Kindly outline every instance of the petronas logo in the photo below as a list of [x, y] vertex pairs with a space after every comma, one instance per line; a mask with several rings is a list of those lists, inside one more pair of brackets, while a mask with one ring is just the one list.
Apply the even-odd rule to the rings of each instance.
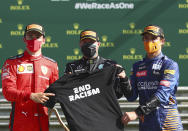
[[130, 51], [131, 54], [134, 55], [136, 51], [136, 49], [135, 48], [131, 48]]
[[76, 48], [73, 50], [75, 55], [78, 55], [79, 54], [79, 50], [80, 49]]
[[133, 29], [135, 28], [135, 22], [134, 24], [133, 22], [129, 24], [130, 28]]
[[18, 5], [22, 5], [23, 1], [24, 0], [17, 0]]
[[17, 52], [19, 54], [21, 54], [25, 51], [22, 49], [18, 49]]
[[46, 42], [49, 43], [51, 42], [51, 37], [49, 36], [46, 37]]
[[79, 27], [79, 24], [78, 23], [74, 23], [73, 26], [76, 31]]
[[102, 36], [102, 41], [105, 42], [106, 42], [108, 37], [105, 35]]
[[17, 25], [18, 29], [18, 30], [22, 30], [23, 28], [23, 24], [19, 24]]

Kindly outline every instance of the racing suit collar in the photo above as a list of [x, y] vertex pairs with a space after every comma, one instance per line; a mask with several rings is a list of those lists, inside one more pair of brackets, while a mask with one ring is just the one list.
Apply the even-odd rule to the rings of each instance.
[[90, 71], [94, 71], [98, 66], [100, 62], [100, 57], [99, 56], [93, 59], [87, 59], [83, 57], [82, 60], [84, 66], [85, 64], [85, 70]]
[[147, 57], [147, 55], [145, 56], [144, 61], [150, 62], [148, 61], [154, 61], [159, 59], [163, 57], [164, 56], [162, 52], [157, 56], [155, 57], [150, 59], [150, 58]]
[[82, 59], [86, 65], [89, 64], [87, 65], [92, 64], [94, 64], [98, 62], [99, 56], [95, 57], [97, 58], [91, 59], [86, 59], [84, 56]]
[[41, 54], [38, 56], [34, 56], [30, 55], [26, 50], [24, 53], [24, 57], [30, 60], [31, 61], [39, 60], [42, 56], [42, 54]]

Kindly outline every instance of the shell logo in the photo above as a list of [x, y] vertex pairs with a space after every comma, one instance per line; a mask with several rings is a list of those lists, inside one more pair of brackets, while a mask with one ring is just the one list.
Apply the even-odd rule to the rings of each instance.
[[25, 70], [24, 66], [20, 65], [18, 69], [19, 72], [23, 72]]

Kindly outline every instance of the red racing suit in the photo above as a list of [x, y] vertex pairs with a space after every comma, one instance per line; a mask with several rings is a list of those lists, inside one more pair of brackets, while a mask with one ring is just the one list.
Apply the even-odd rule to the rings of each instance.
[[30, 94], [35, 92], [44, 92], [45, 89], [51, 84], [58, 79], [58, 68], [57, 63], [53, 60], [47, 57], [41, 55], [36, 57], [29, 55], [27, 51], [26, 50], [23, 54], [12, 57], [6, 60], [3, 66], [2, 71], [2, 89], [4, 97], [9, 101], [11, 101], [12, 109], [10, 116], [10, 122], [9, 127], [11, 131], [48, 131], [49, 129], [48, 113], [48, 109], [40, 104], [36, 103], [31, 100], [30, 99]]

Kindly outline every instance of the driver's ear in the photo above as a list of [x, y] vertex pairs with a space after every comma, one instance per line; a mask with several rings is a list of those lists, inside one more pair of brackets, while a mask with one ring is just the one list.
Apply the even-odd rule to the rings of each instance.
[[97, 42], [97, 45], [100, 46], [100, 42]]

